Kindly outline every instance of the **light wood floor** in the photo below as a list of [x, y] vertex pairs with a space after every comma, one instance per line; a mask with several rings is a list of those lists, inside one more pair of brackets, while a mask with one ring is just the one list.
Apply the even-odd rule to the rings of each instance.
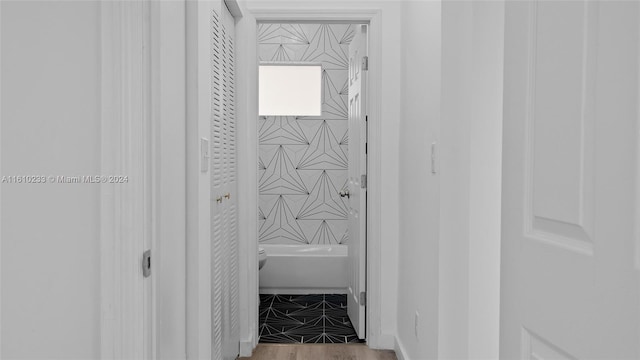
[[240, 360], [343, 360], [397, 360], [395, 353], [391, 350], [374, 350], [370, 349], [364, 344], [258, 344], [251, 357], [241, 357]]

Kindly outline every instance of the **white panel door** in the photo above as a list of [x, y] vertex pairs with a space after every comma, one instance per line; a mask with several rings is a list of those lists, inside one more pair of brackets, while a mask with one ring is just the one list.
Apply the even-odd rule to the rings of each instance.
[[235, 26], [233, 17], [223, 4], [221, 17], [215, 11], [212, 15], [212, 65], [211, 171], [212, 257], [212, 359], [235, 359], [239, 352], [239, 295], [237, 219], [236, 152], [235, 85], [234, 33]]
[[637, 2], [555, 1], [507, 2], [506, 15], [502, 242], [501, 315], [500, 359], [640, 359], [640, 240], [638, 236], [638, 66], [639, 7]]
[[367, 25], [356, 26], [355, 35], [349, 47], [349, 79], [348, 98], [349, 102], [348, 119], [349, 149], [348, 170], [348, 188], [349, 204], [348, 227], [349, 236], [348, 245], [349, 272], [348, 303], [348, 315], [360, 339], [365, 339], [365, 333], [366, 264], [366, 181], [363, 176], [367, 174], [366, 144], [367, 138], [366, 109], [366, 71], [363, 67], [363, 60], [367, 55]]

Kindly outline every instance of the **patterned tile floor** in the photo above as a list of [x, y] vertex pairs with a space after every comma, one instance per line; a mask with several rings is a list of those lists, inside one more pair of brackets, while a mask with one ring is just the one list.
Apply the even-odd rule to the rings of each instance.
[[347, 300], [346, 295], [334, 294], [320, 295], [272, 295], [260, 294], [260, 343], [358, 343], [362, 342], [357, 336], [347, 314]]

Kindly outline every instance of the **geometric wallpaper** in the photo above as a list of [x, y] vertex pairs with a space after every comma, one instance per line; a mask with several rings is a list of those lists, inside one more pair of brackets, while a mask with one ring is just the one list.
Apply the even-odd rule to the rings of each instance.
[[322, 115], [313, 117], [295, 116], [271, 116], [259, 118], [259, 209], [260, 225], [259, 242], [274, 244], [346, 244], [348, 235], [347, 226], [348, 204], [338, 194], [347, 186], [348, 140], [348, 47], [354, 35], [354, 24], [284, 24], [262, 23], [258, 25], [259, 61], [308, 61], [322, 64], [322, 82], [323, 90]]

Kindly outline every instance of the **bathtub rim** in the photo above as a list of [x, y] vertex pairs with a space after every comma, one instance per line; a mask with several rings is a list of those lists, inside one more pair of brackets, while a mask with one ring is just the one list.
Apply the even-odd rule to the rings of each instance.
[[331, 244], [329, 245], [325, 244], [313, 245], [303, 244], [299, 245], [295, 244], [260, 244], [259, 247], [265, 250], [267, 257], [294, 256], [333, 257], [348, 257], [348, 245], [344, 244]]

